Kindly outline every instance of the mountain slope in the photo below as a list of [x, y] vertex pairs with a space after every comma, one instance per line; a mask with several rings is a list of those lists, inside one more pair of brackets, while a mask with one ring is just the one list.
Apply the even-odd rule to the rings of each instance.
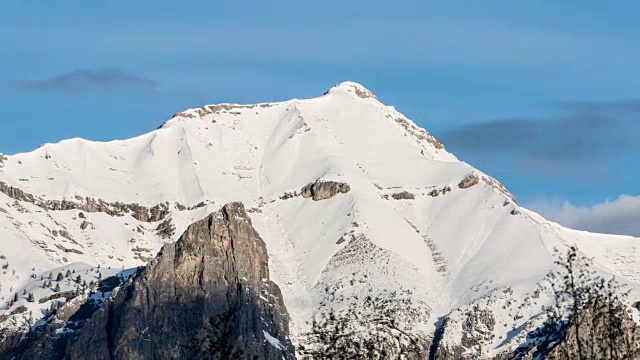
[[[514, 348], [521, 339], [522, 325], [538, 312], [545, 299], [529, 300], [527, 306], [519, 307], [553, 264], [552, 248], [576, 243], [604, 272], [616, 275], [636, 288], [639, 255], [635, 238], [585, 233], [562, 228], [521, 207], [499, 182], [456, 158], [431, 136], [392, 107], [385, 106], [368, 90], [356, 83], [340, 83], [318, 98], [251, 105], [221, 104], [180, 112], [153, 132], [132, 139], [102, 143], [75, 139], [44, 145], [33, 152], [8, 156], [0, 164], [0, 237], [8, 266], [1, 278], [0, 295], [6, 303], [18, 292], [18, 300], [5, 310], [7, 328], [29, 327], [28, 310], [36, 321], [40, 308], [49, 306], [51, 301], [29, 303], [21, 294], [24, 288], [38, 299], [51, 295], [51, 289], [41, 287], [49, 272], [75, 270], [82, 280], [97, 276], [88, 269], [100, 266], [107, 273], [142, 265], [166, 242], [174, 241], [190, 224], [208, 215], [227, 202], [242, 201], [267, 247], [271, 278], [282, 290], [285, 305], [291, 317], [291, 335], [295, 342], [315, 312], [326, 306], [345, 309], [359, 296], [407, 289], [423, 314], [414, 324], [416, 331], [432, 336], [444, 317], [451, 320], [439, 330], [442, 347], [460, 345], [464, 318], [476, 303], [486, 307], [494, 320], [489, 332], [463, 351], [486, 356]], [[299, 195], [305, 187], [318, 181], [345, 185], [328, 186], [323, 200]], [[62, 291], [76, 288], [73, 282], [62, 280]], [[24, 305], [26, 310], [10, 315]]]

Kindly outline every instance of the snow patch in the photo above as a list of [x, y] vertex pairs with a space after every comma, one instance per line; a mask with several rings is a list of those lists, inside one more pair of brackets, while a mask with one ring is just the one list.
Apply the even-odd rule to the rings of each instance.
[[263, 330], [263, 334], [265, 338], [266, 341], [274, 347], [279, 350], [283, 350], [285, 348], [284, 347], [278, 339], [272, 336], [267, 332]]

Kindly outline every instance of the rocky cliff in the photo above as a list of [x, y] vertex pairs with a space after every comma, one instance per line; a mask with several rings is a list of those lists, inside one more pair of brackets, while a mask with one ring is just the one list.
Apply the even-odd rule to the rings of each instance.
[[61, 328], [60, 317], [28, 335], [21, 343], [5, 340], [2, 358], [47, 359], [216, 359], [236, 358], [271, 359], [294, 358], [294, 350], [288, 337], [289, 318], [279, 289], [269, 278], [268, 258], [264, 242], [254, 228], [241, 203], [231, 203], [202, 220], [192, 223], [176, 243], [165, 245], [156, 258], [118, 290], [78, 329], [74, 330], [70, 323]]

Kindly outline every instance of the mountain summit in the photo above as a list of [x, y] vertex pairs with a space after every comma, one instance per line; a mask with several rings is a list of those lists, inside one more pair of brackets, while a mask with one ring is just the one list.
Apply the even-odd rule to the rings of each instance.
[[[248, 105], [216, 104], [179, 112], [155, 131], [127, 140], [104, 142], [73, 139], [43, 146], [29, 153], [0, 156], [0, 223], [1, 295], [0, 325], [6, 334], [43, 328], [55, 314], [72, 313], [88, 301], [98, 308], [112, 296], [125, 303], [116, 292], [128, 290], [126, 279], [148, 263], [163, 246], [189, 234], [192, 226], [229, 203], [241, 203], [267, 250], [269, 280], [280, 290], [287, 314], [274, 314], [272, 319], [290, 318], [288, 326], [270, 322], [269, 326], [290, 331], [288, 337], [278, 332], [278, 337], [299, 346], [314, 316], [330, 308], [337, 312], [358, 308], [366, 297], [382, 298], [388, 303], [408, 301], [401, 318], [409, 330], [433, 341], [433, 348], [451, 356], [489, 357], [510, 352], [526, 341], [528, 332], [537, 325], [540, 306], [550, 299], [534, 295], [537, 284], [553, 266], [553, 249], [575, 244], [594, 261], [599, 271], [616, 275], [631, 285], [636, 296], [640, 251], [636, 238], [586, 233], [563, 228], [522, 207], [499, 181], [459, 160], [426, 131], [394, 109], [381, 103], [370, 90], [357, 83], [344, 81], [317, 98]], [[110, 287], [99, 286], [106, 278], [114, 279]]]
[[361, 84], [349, 81], [348, 81], [337, 84], [326, 92], [325, 95], [330, 94], [335, 92], [344, 91], [356, 94], [359, 98], [372, 98], [376, 99], [376, 96], [369, 90], [362, 85]]

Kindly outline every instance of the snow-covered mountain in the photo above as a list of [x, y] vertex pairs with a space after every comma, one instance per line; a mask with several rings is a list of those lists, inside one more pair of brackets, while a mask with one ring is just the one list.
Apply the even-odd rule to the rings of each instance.
[[[536, 285], [553, 266], [553, 248], [576, 244], [603, 272], [615, 275], [632, 286], [632, 299], [640, 286], [640, 249], [637, 238], [580, 232], [563, 228], [518, 205], [514, 197], [496, 180], [454, 157], [433, 137], [392, 107], [383, 104], [364, 86], [345, 81], [317, 98], [251, 105], [219, 104], [179, 112], [153, 132], [131, 139], [106, 142], [72, 139], [44, 145], [33, 152], [0, 156], [0, 305], [0, 328], [13, 329], [35, 327], [53, 302], [75, 298], [80, 284], [119, 274], [123, 276], [152, 259], [163, 244], [177, 240], [189, 225], [220, 209], [225, 203], [242, 202], [267, 247], [271, 280], [279, 286], [291, 320], [290, 329], [294, 344], [317, 310], [328, 307], [344, 309], [368, 294], [404, 293], [411, 298], [414, 330], [438, 338], [439, 348], [461, 347], [465, 353], [488, 357], [513, 349], [523, 342], [546, 298], [535, 296]], [[54, 278], [69, 271], [71, 275], [58, 283]]]

